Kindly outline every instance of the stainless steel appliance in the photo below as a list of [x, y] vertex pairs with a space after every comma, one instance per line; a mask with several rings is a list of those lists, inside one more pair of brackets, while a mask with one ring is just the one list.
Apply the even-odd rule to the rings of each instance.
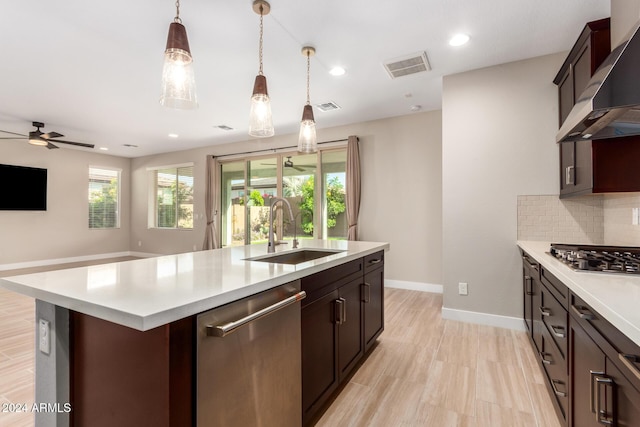
[[300, 426], [302, 421], [301, 408], [301, 355], [300, 302], [306, 295], [304, 291], [300, 291], [300, 281], [295, 281], [204, 313], [197, 316], [197, 427], [276, 426]]
[[552, 244], [549, 253], [566, 264], [574, 270], [613, 273], [640, 274], [640, 248], [635, 247], [584, 245]]

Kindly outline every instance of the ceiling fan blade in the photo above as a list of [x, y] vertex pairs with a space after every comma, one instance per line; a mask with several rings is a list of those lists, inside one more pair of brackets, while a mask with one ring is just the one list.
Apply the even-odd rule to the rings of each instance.
[[60, 140], [49, 140], [50, 142], [61, 143], [77, 146], [89, 148], [93, 148], [96, 146], [93, 144], [89, 144], [76, 142]]
[[1, 140], [16, 140], [27, 139], [27, 138], [23, 136], [24, 137], [0, 137]]
[[[17, 133], [1, 130], [0, 131], [0, 132], [8, 134], [20, 136], [25, 137], [27, 137], [27, 135]], [[1, 139], [5, 139], [7, 138], [3, 138]]]
[[293, 166], [293, 168], [301, 172], [305, 172], [305, 169], [302, 167], [297, 166]]
[[47, 149], [57, 149], [60, 148], [50, 142], [48, 142], [46, 146]]
[[61, 137], [65, 136], [56, 132], [50, 132], [48, 133], [42, 134], [41, 137], [45, 139], [48, 139]]

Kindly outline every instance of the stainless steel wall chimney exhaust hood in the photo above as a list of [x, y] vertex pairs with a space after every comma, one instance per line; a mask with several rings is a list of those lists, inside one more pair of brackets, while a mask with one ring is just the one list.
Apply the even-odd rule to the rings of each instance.
[[556, 136], [556, 142], [575, 141], [585, 139], [591, 140], [636, 135], [640, 135], [640, 23], [639, 21], [627, 36], [625, 41], [612, 51], [595, 73], [567, 117]]

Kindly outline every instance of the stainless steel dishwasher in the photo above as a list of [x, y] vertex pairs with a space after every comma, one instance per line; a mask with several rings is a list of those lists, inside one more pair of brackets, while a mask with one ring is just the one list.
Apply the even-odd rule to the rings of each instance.
[[306, 295], [304, 291], [300, 291], [300, 281], [295, 281], [198, 315], [197, 320], [197, 427], [278, 426], [300, 426], [302, 421], [301, 408], [301, 355], [300, 302]]

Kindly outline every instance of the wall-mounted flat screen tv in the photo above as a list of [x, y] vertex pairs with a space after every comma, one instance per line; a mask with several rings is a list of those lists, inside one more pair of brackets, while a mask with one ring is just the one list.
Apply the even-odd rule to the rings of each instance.
[[0, 164], [0, 182], [2, 186], [2, 191], [0, 191], [0, 210], [25, 211], [46, 211], [47, 207], [47, 169], [10, 165]]

